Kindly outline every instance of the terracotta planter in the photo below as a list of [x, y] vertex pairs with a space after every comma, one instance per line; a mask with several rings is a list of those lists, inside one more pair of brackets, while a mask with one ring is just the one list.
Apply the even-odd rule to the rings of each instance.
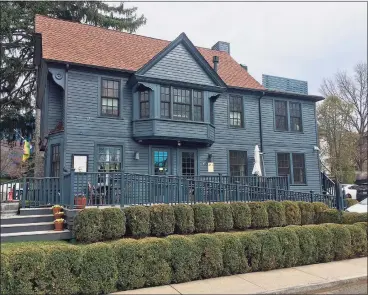
[[85, 197], [75, 197], [74, 200], [74, 202], [76, 209], [84, 209], [86, 205], [87, 201], [87, 198]]
[[63, 217], [63, 212], [59, 212], [54, 214], [54, 219], [56, 219], [54, 220], [59, 219]]
[[60, 212], [62, 208], [60, 207], [54, 207], [53, 209], [52, 207], [53, 213], [54, 215]]
[[54, 222], [55, 229], [53, 230], [58, 231], [62, 231], [64, 228], [64, 222]]

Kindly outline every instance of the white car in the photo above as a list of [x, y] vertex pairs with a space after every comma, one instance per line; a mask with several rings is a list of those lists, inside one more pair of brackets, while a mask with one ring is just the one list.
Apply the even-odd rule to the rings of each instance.
[[366, 213], [368, 212], [368, 204], [367, 202], [368, 198], [365, 198], [365, 199], [358, 203], [346, 209], [347, 212]]
[[345, 193], [346, 198], [356, 199], [357, 192], [357, 188], [358, 186], [354, 184], [342, 184], [342, 189]]

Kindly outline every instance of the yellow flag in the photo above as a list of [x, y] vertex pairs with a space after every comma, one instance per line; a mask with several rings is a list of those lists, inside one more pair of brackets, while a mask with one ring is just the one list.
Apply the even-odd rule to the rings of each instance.
[[26, 139], [24, 142], [24, 143], [23, 155], [22, 160], [24, 163], [30, 156], [30, 141], [29, 143]]

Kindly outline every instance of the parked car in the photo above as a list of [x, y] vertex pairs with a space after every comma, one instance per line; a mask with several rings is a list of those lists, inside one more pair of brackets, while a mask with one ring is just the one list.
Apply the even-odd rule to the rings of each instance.
[[362, 183], [358, 185], [357, 184], [357, 189], [356, 198], [359, 202], [363, 200], [368, 197], [368, 182], [364, 183]]
[[342, 190], [344, 191], [346, 198], [356, 199], [358, 185], [354, 184], [342, 184]]
[[366, 213], [367, 213], [368, 203], [367, 204], [368, 200], [366, 197], [365, 199], [358, 203], [346, 209], [347, 212]]

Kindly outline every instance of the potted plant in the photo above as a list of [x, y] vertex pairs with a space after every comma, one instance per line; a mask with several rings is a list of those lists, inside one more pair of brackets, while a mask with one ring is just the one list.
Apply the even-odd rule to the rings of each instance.
[[54, 214], [54, 219], [56, 220], [62, 218], [64, 214], [64, 212], [60, 211]]
[[60, 205], [55, 205], [53, 206], [52, 207], [53, 213], [55, 216], [55, 214], [60, 212], [62, 208]]
[[58, 231], [62, 231], [64, 228], [64, 219], [60, 218], [59, 218], [55, 220], [54, 223], [55, 229], [53, 230]]
[[87, 199], [84, 194], [77, 194], [79, 195], [75, 195], [74, 200], [75, 208], [78, 209], [84, 209], [86, 205], [87, 201]]

